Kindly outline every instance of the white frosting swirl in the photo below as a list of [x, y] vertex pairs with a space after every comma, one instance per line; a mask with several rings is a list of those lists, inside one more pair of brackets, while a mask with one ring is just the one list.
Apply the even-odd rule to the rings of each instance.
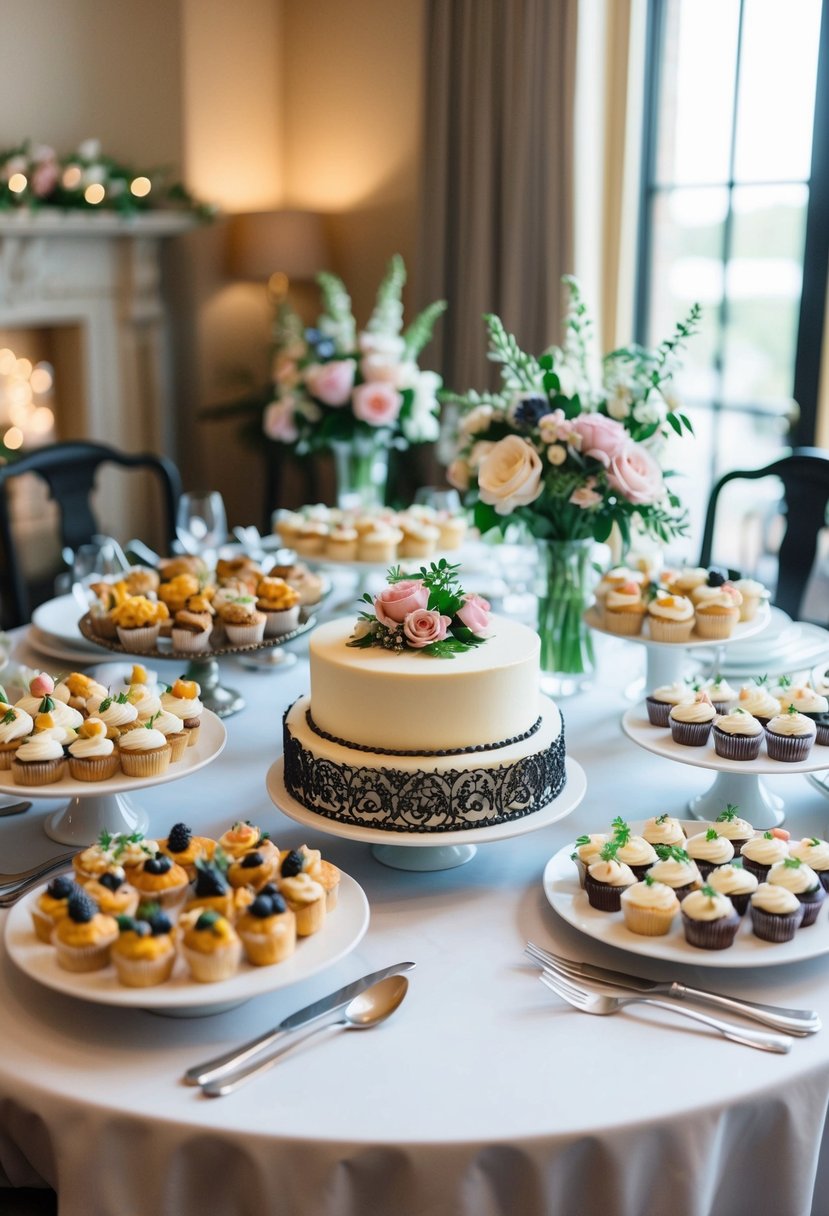
[[63, 747], [59, 740], [46, 731], [41, 731], [22, 744], [15, 753], [15, 759], [25, 762], [35, 762], [63, 758]]
[[763, 584], [755, 579], [747, 578], [741, 578], [734, 581], [734, 585], [740, 592], [744, 598], [767, 598], [769, 593]]
[[784, 859], [788, 854], [788, 847], [785, 841], [773, 836], [760, 835], [748, 841], [741, 849], [741, 855], [755, 862], [759, 865], [770, 866]]
[[799, 713], [810, 714], [825, 713], [829, 712], [829, 701], [826, 697], [819, 694], [809, 687], [801, 686], [787, 690], [780, 698], [780, 708], [785, 713], [792, 704]]
[[742, 600], [741, 594], [734, 589], [722, 587], [709, 589], [697, 605], [697, 612], [705, 616], [710, 612], [719, 613], [723, 610], [730, 611], [737, 611]]
[[770, 914], [789, 915], [797, 911], [801, 905], [796, 895], [781, 885], [764, 882], [758, 885], [757, 891], [751, 897], [751, 903], [755, 907]]
[[278, 887], [288, 901], [300, 904], [309, 904], [325, 897], [325, 889], [306, 872], [301, 872], [294, 876], [282, 878]]
[[719, 717], [716, 722], [716, 727], [729, 735], [754, 736], [761, 734], [763, 730], [762, 724], [744, 709], [737, 707], [730, 713]]
[[609, 590], [606, 599], [606, 608], [610, 611], [622, 611], [629, 609], [642, 610], [643, 606], [639, 589], [628, 591], [616, 588]]
[[637, 866], [650, 865], [657, 860], [657, 854], [652, 844], [639, 835], [629, 836], [627, 843], [619, 847], [616, 854], [618, 861], [629, 866]]
[[786, 860], [773, 864], [767, 876], [767, 882], [784, 887], [797, 894], [813, 891], [820, 885], [820, 881], [814, 870], [804, 862], [797, 866], [787, 865]]
[[711, 680], [704, 684], [703, 689], [709, 696], [711, 700], [719, 702], [736, 700], [738, 695], [738, 691], [730, 685], [727, 680], [721, 677], [717, 679]]
[[667, 815], [649, 818], [643, 828], [643, 837], [652, 844], [679, 845], [684, 844], [685, 836], [680, 824], [676, 818]]
[[203, 706], [201, 700], [197, 698], [188, 699], [175, 697], [170, 693], [164, 693], [161, 698], [162, 709], [174, 714], [183, 720], [198, 717], [203, 712]]
[[680, 704], [682, 702], [691, 700], [694, 695], [687, 685], [680, 681], [676, 681], [673, 684], [657, 687], [650, 695], [653, 700], [674, 705]]
[[[32, 733], [34, 726], [33, 719], [27, 712], [16, 707], [0, 707], [0, 744], [6, 744], [22, 738]], [[14, 718], [7, 722], [3, 721], [6, 715], [14, 714]]]
[[674, 586], [684, 592], [688, 592], [701, 585], [706, 583], [708, 578], [708, 570], [701, 567], [693, 568], [687, 567], [683, 567], [679, 572], [674, 580]]
[[816, 735], [816, 726], [813, 720], [798, 712], [792, 713], [786, 712], [773, 717], [768, 724], [768, 730], [775, 734], [788, 737], [807, 737]]
[[685, 845], [686, 850], [693, 859], [720, 865], [728, 862], [733, 858], [734, 852], [733, 844], [725, 837], [718, 835], [709, 840], [707, 831], [689, 837]]
[[108, 697], [99, 699], [92, 699], [88, 704], [90, 715], [99, 718], [109, 727], [120, 728], [136, 721], [138, 715], [135, 706], [127, 702], [121, 704], [117, 699], [113, 699], [107, 708], [103, 709], [100, 707], [105, 704]]
[[607, 834], [600, 833], [589, 834], [589, 839], [588, 843], [577, 846], [575, 851], [580, 861], [587, 866], [598, 860], [601, 850], [610, 838]]
[[143, 685], [132, 685], [127, 694], [130, 702], [135, 706], [139, 720], [145, 721], [161, 710], [161, 698], [157, 692]]
[[107, 756], [111, 755], [114, 749], [114, 742], [103, 734], [90, 737], [79, 737], [69, 745], [69, 751], [73, 757], [80, 759]]
[[669, 718], [679, 722], [699, 724], [712, 721], [716, 715], [713, 705], [707, 700], [696, 700], [677, 704], [670, 712]]
[[746, 840], [754, 837], [755, 831], [752, 825], [744, 819], [736, 816], [734, 818], [715, 821], [712, 825], [718, 834], [730, 840]]
[[672, 858], [665, 858], [656, 862], [648, 872], [654, 880], [665, 883], [672, 888], [682, 887], [698, 881], [700, 877], [699, 871], [693, 860], [683, 861]]
[[596, 881], [611, 886], [629, 886], [636, 882], [635, 876], [629, 866], [612, 859], [600, 859], [588, 867], [589, 875]]
[[797, 841], [789, 841], [789, 854], [799, 859], [817, 871], [829, 869], [829, 842], [821, 839], [808, 837]]
[[674, 910], [678, 905], [678, 899], [672, 888], [664, 883], [658, 882], [647, 883], [643, 881], [626, 888], [622, 895], [622, 902], [633, 904], [639, 907], [665, 911]]
[[729, 895], [750, 894], [758, 888], [758, 879], [752, 873], [741, 866], [737, 866], [729, 863], [718, 867], [708, 875], [707, 884], [723, 894]]
[[690, 893], [683, 902], [682, 906], [683, 914], [693, 920], [698, 921], [713, 921], [730, 917], [736, 915], [734, 907], [728, 896], [720, 892], [716, 892], [713, 896], [702, 890], [697, 890]]
[[140, 727], [126, 733], [119, 738], [119, 748], [124, 751], [149, 751], [164, 747], [166, 743], [166, 738], [161, 732], [153, 728]]
[[669, 595], [664, 597], [658, 596], [649, 604], [648, 611], [650, 615], [663, 619], [680, 622], [690, 620], [694, 615], [694, 607], [690, 600], [685, 597]]
[[153, 723], [154, 728], [159, 731], [166, 737], [180, 734], [184, 731], [183, 720], [174, 714], [162, 709], [156, 717]]
[[739, 706], [754, 716], [767, 719], [779, 713], [779, 702], [765, 688], [747, 685], [740, 689], [738, 700]]

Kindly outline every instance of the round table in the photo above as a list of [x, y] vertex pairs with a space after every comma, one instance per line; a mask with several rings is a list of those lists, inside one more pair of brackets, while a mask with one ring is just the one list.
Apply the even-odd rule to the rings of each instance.
[[[61, 1216], [240, 1216], [279, 1211], [298, 1216], [549, 1216], [600, 1212], [605, 1216], [755, 1216], [820, 1216], [828, 1211], [823, 1127], [829, 1093], [829, 975], [824, 959], [761, 971], [684, 968], [627, 956], [586, 938], [557, 918], [545, 900], [540, 882], [547, 859], [581, 831], [602, 829], [617, 813], [632, 820], [665, 811], [680, 812], [708, 775], [634, 748], [619, 726], [633, 648], [608, 640], [599, 651], [600, 684], [563, 704], [569, 751], [587, 771], [588, 796], [572, 816], [537, 832], [480, 846], [472, 863], [432, 873], [392, 870], [374, 860], [367, 845], [323, 835], [308, 840], [363, 885], [371, 905], [371, 926], [355, 952], [315, 978], [215, 1016], [179, 1020], [88, 1004], [41, 989], [2, 957], [0, 982], [0, 1179], [19, 1187], [45, 1182], [59, 1190]], [[788, 1057], [754, 1052], [661, 1011], [641, 1007], [601, 1021], [572, 1011], [541, 985], [522, 951], [528, 939], [576, 957], [659, 978], [678, 978], [761, 1001], [816, 1008], [828, 1029], [795, 1041]], [[228, 745], [214, 766], [153, 792], [150, 832], [162, 835], [179, 818], [201, 831], [219, 832], [234, 818], [247, 818], [270, 830], [280, 847], [299, 846], [307, 833], [275, 810], [265, 790], [265, 773], [280, 749], [282, 711], [308, 685], [305, 659], [281, 674], [231, 671], [248, 708], [227, 721]], [[368, 971], [408, 958], [416, 961], [406, 1002], [390, 1021], [367, 1034], [329, 1034], [285, 1057], [272, 1071], [227, 1098], [210, 1101], [180, 1082], [184, 1069], [272, 1026], [282, 1017]], [[48, 803], [0, 823], [0, 869], [22, 868], [58, 850], [41, 831]], [[782, 776], [792, 830], [827, 834], [829, 803], [803, 776]], [[16, 656], [35, 663], [20, 639]], [[825, 918], [809, 932], [829, 932]]]

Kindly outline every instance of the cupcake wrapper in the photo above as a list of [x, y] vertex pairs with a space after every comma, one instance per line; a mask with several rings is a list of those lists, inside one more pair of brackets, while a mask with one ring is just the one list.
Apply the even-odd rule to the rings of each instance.
[[742, 854], [743, 868], [755, 876], [759, 882], [765, 882], [770, 869], [770, 865], [765, 865], [755, 862]]
[[200, 726], [198, 725], [194, 727], [185, 727], [187, 735], [187, 746], [192, 747], [197, 744], [200, 730]]
[[240, 929], [239, 933], [248, 962], [255, 966], [263, 966], [272, 965], [283, 961], [293, 953], [296, 947], [296, 928], [294, 919], [290, 917], [291, 923], [279, 928], [277, 932], [265, 934], [251, 933]]
[[724, 715], [728, 713], [734, 702], [727, 700], [724, 701], [720, 700], [716, 700], [712, 698], [712, 703], [717, 714]]
[[766, 744], [768, 757], [780, 762], [795, 763], [806, 759], [811, 749], [813, 741], [813, 736], [793, 736], [779, 735], [767, 729], [766, 734]]
[[598, 910], [608, 912], [618, 912], [621, 908], [621, 895], [626, 888], [622, 886], [616, 887], [597, 882], [587, 873], [585, 880], [585, 889], [590, 905]]
[[733, 893], [728, 893], [728, 898], [730, 899], [735, 910], [740, 917], [743, 917], [749, 905], [751, 894], [750, 892], [737, 894]]
[[801, 923], [801, 928], [812, 925], [816, 920], [826, 898], [826, 893], [823, 887], [819, 886], [815, 891], [807, 892], [798, 895], [798, 899], [804, 910], [803, 919]]
[[707, 639], [725, 639], [730, 637], [739, 617], [738, 611], [734, 610], [733, 614], [728, 613], [713, 615], [702, 614], [698, 611], [696, 615], [696, 632], [699, 637]]
[[17, 760], [12, 761], [11, 770], [16, 784], [31, 786], [42, 786], [54, 783], [65, 777], [67, 770], [67, 764], [65, 760], [55, 760], [25, 763]]
[[649, 721], [652, 725], [660, 727], [669, 727], [669, 715], [672, 708], [671, 704], [667, 702], [660, 702], [649, 696], [646, 699], [646, 707]]
[[172, 750], [169, 743], [164, 747], [145, 752], [125, 751], [120, 753], [121, 768], [126, 775], [135, 777], [144, 778], [158, 775], [165, 772], [169, 765]]
[[110, 756], [77, 758], [70, 755], [68, 763], [70, 775], [76, 780], [93, 782], [106, 780], [115, 775], [119, 768], [119, 758], [117, 753], [113, 752]]
[[0, 748], [0, 771], [7, 771], [11, 770], [14, 754], [21, 741], [17, 740], [12, 743], [4, 745]]
[[821, 871], [817, 871], [823, 889], [829, 892], [829, 870], [823, 870]]
[[674, 742], [688, 746], [703, 746], [707, 743], [712, 726], [711, 722], [696, 723], [686, 722], [678, 722], [674, 720], [670, 722], [671, 731]]
[[187, 749], [189, 740], [188, 732], [185, 729], [175, 734], [167, 736], [167, 741], [171, 748], [171, 757], [170, 762], [174, 763], [181, 759]]
[[193, 653], [202, 652], [208, 649], [210, 641], [210, 630], [199, 633], [194, 633], [190, 631], [173, 627], [171, 632], [172, 646], [174, 650]]
[[66, 970], [77, 973], [89, 972], [102, 969], [109, 963], [112, 940], [101, 944], [84, 946], [68, 946], [53, 938], [56, 951], [56, 956], [59, 966]]
[[261, 622], [242, 625], [225, 623], [225, 630], [229, 641], [235, 646], [249, 645], [261, 642], [264, 636], [265, 622]]
[[157, 643], [159, 632], [159, 625], [148, 626], [148, 627], [133, 629], [126, 629], [118, 627], [118, 639], [126, 652], [142, 654], [154, 649]]
[[784, 915], [768, 913], [752, 905], [751, 910], [752, 925], [755, 936], [766, 941], [778, 943], [792, 940], [803, 919], [803, 909], [801, 905], [795, 913]]
[[265, 637], [272, 637], [281, 636], [294, 630], [298, 626], [300, 609], [298, 604], [293, 607], [279, 611], [266, 612]]
[[605, 610], [604, 625], [607, 631], [613, 634], [621, 636], [635, 636], [641, 633], [644, 621], [644, 613], [638, 612], [613, 612]]
[[137, 959], [125, 957], [116, 951], [112, 953], [111, 958], [117, 974], [119, 983], [126, 987], [141, 988], [155, 986], [169, 979], [176, 960], [175, 950], [171, 950], [169, 954], [155, 959]]
[[57, 922], [53, 917], [48, 915], [35, 905], [31, 909], [31, 914], [34, 930], [36, 935], [39, 940], [47, 944], [51, 944], [52, 933]]
[[729, 948], [733, 943], [740, 921], [739, 916], [735, 914], [715, 920], [707, 921], [696, 920], [683, 914], [683, 924], [685, 938], [688, 944], [701, 949], [716, 950]]
[[759, 755], [763, 736], [762, 730], [753, 736], [747, 735], [733, 735], [721, 730], [715, 725], [713, 729], [714, 744], [716, 754], [724, 758], [737, 761], [748, 761], [756, 759]]
[[626, 926], [631, 932], [644, 936], [660, 936], [665, 935], [670, 931], [676, 912], [650, 908], [639, 908], [626, 903], [621, 906]]
[[818, 745], [829, 746], [829, 715], [822, 715], [822, 718], [816, 718], [816, 734], [815, 741]]
[[717, 863], [703, 860], [696, 858], [694, 860], [700, 873], [703, 883], [715, 868], [717, 868]]
[[217, 982], [230, 977], [236, 970], [241, 959], [242, 951], [241, 941], [234, 941], [211, 954], [205, 954], [182, 945], [182, 953], [189, 967], [191, 976], [196, 981], [206, 983]]
[[160, 907], [166, 910], [175, 908], [183, 903], [188, 891], [189, 885], [189, 880], [181, 884], [167, 888], [145, 890], [140, 887], [136, 887], [139, 893], [141, 903], [158, 903]]
[[669, 643], [679, 643], [688, 641], [694, 628], [694, 619], [693, 615], [688, 621], [679, 621], [667, 620], [650, 614], [648, 617], [651, 640]]

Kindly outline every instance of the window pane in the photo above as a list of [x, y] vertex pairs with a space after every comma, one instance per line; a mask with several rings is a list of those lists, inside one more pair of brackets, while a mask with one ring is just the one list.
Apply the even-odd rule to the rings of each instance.
[[789, 0], [782, 6], [780, 0], [746, 0], [745, 7], [739, 89], [735, 162], [735, 181], [807, 180], [810, 173], [811, 149], [821, 5], [820, 0]]
[[661, 183], [712, 183], [728, 181], [739, 15], [739, 0], [668, 0], [665, 6], [665, 50], [661, 67], [657, 164], [657, 180]]
[[806, 187], [741, 187], [733, 191], [733, 251], [726, 270], [728, 317], [724, 343], [723, 398], [726, 402], [768, 405], [782, 412], [789, 408], [793, 389], [797, 331], [800, 302], [807, 193]]

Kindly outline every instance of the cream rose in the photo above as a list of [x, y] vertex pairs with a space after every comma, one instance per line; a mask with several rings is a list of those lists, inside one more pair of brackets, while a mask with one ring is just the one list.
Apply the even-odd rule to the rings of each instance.
[[532, 445], [515, 435], [508, 435], [497, 443], [481, 462], [478, 472], [479, 497], [483, 502], [494, 506], [497, 514], [508, 515], [517, 508], [535, 501], [541, 493], [542, 461]]

